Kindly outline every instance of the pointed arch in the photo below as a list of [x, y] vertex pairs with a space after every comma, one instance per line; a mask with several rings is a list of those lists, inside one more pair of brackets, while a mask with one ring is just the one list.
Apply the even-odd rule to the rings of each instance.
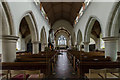
[[112, 16], [109, 18], [111, 18], [109, 22], [107, 27], [106, 28], [106, 35], [109, 36], [114, 37], [118, 37], [119, 35], [120, 26], [119, 28], [120, 24], [120, 21], [119, 23], [120, 19], [120, 2], [118, 2], [113, 10]]
[[73, 47], [74, 46], [76, 45], [76, 35], [74, 31], [71, 39]]
[[41, 43], [46, 44], [47, 44], [47, 37], [46, 32], [44, 26], [43, 27], [41, 30], [41, 34], [39, 35], [41, 35], [40, 40]]
[[90, 42], [90, 38], [92, 29], [95, 22], [96, 20], [98, 22], [100, 26], [101, 32], [102, 34], [102, 30], [100, 21], [97, 17], [93, 16], [95, 17], [90, 17], [86, 25], [85, 31], [84, 35], [85, 33], [84, 38], [84, 42]]
[[77, 35], [77, 44], [80, 45], [82, 41], [82, 34], [79, 28]]
[[[116, 30], [120, 30], [118, 29], [119, 26], [118, 25], [119, 25], [119, 23], [118, 20], [120, 16], [120, 1], [118, 3], [115, 4], [110, 14], [109, 19], [108, 19], [108, 23], [107, 23], [106, 32], [105, 34], [107, 38], [108, 36], [115, 36], [118, 37], [118, 33], [115, 32], [120, 32]], [[116, 25], [117, 24], [117, 25]], [[117, 27], [116, 27], [117, 26]], [[116, 35], [117, 35], [117, 36]]]
[[25, 19], [28, 24], [28, 26], [30, 30], [32, 42], [37, 41], [38, 41], [39, 37], [38, 39], [38, 30], [36, 24], [35, 19], [32, 13], [33, 12], [29, 12], [27, 13], [23, 16], [23, 17], [20, 22], [21, 24], [22, 19], [25, 18]]
[[[4, 34], [7, 35], [15, 35], [14, 24], [13, 20], [10, 9], [9, 10], [9, 6], [7, 2], [1, 2], [2, 6], [2, 15], [3, 13], [2, 18], [2, 31], [4, 31], [3, 36]], [[6, 25], [5, 26], [5, 24], [6, 24]]]

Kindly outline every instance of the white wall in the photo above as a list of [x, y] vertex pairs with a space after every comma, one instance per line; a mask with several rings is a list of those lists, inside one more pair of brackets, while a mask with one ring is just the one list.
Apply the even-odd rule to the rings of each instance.
[[[113, 8], [113, 6], [117, 3], [113, 2], [91, 2], [89, 6], [87, 8], [77, 24], [74, 26], [74, 29], [72, 26], [70, 23], [64, 20], [62, 20], [56, 21], [54, 25], [53, 26], [54, 30], [56, 30], [60, 27], [65, 27], [71, 34], [72, 35], [75, 31], [75, 36], [73, 37], [77, 38], [77, 34], [79, 29], [80, 29], [82, 33], [82, 38], [84, 42], [84, 38], [86, 26], [90, 17], [95, 17], [99, 22], [100, 23], [103, 36], [104, 37], [106, 37], [106, 29], [109, 19], [110, 14], [111, 16], [111, 12]], [[48, 42], [49, 31], [50, 27], [47, 22], [44, 18], [40, 12], [39, 7], [34, 4], [36, 3], [32, 2], [8, 2], [8, 4], [10, 11], [12, 15], [11, 15], [13, 19], [15, 31], [15, 34], [14, 35], [18, 36], [19, 32], [19, 26], [22, 19], [25, 15], [26, 13], [31, 12], [32, 12], [35, 18], [36, 23], [38, 32], [39, 40], [41, 35], [40, 35], [42, 27], [44, 26], [46, 31], [47, 40]], [[74, 30], [74, 32], [73, 33], [73, 28]], [[78, 39], [73, 39], [76, 40]]]
[[36, 23], [38, 32], [39, 39], [40, 41], [40, 32], [43, 26], [45, 27], [47, 38], [48, 40], [48, 36], [50, 27], [48, 24], [48, 23], [44, 18], [40, 12], [40, 10], [38, 6], [36, 6], [34, 2], [8, 2], [9, 7], [11, 12], [14, 23], [15, 33], [16, 36], [18, 36], [19, 30], [19, 26], [22, 19], [25, 15], [26, 13], [31, 12], [32, 12], [35, 18]]
[[73, 31], [73, 27], [72, 26], [68, 21], [64, 20], [59, 20], [55, 22], [52, 27], [55, 33], [56, 31], [57, 30], [61, 27], [63, 27], [70, 32], [71, 35]]
[[88, 22], [88, 21], [90, 18], [91, 17], [95, 17], [99, 22], [100, 23], [103, 36], [104, 37], [106, 37], [106, 34], [105, 34], [108, 21], [110, 15], [111, 15], [110, 11], [111, 12], [113, 7], [115, 3], [116, 2], [91, 2], [89, 6], [87, 8], [82, 16], [79, 21], [74, 27], [75, 27], [74, 30], [74, 31], [77, 35], [77, 31], [80, 29], [82, 33], [83, 40], [84, 42], [84, 38], [86, 26]]

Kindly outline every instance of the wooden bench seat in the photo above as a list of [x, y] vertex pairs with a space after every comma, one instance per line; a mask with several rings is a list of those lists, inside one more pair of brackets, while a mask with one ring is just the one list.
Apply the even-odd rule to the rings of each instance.
[[47, 73], [51, 72], [51, 64], [50, 63], [45, 61], [46, 62], [4, 62], [0, 63], [3, 65], [0, 65], [1, 69], [4, 70], [41, 70], [41, 72], [46, 73], [47, 71]]
[[18, 57], [23, 57], [36, 58], [51, 58], [55, 56], [57, 52], [42, 52], [38, 54], [33, 54], [21, 55], [16, 56]]
[[[72, 63], [73, 65], [74, 63], [73, 67], [77, 67], [75, 69], [77, 68], [76, 72], [77, 70], [78, 74], [79, 72], [80, 78], [84, 78], [84, 76], [85, 76], [89, 77], [90, 76], [85, 74], [85, 73], [89, 73], [89, 69], [101, 69], [110, 68], [111, 69], [116, 68], [120, 68], [120, 62], [119, 61], [115, 62], [112, 62], [109, 57], [107, 58], [105, 58], [104, 54], [105, 55], [104, 51], [102, 52], [85, 52], [81, 51], [83, 52], [79, 51], [72, 50], [68, 51], [68, 56], [69, 58]], [[107, 72], [108, 78], [112, 77], [113, 78], [117, 78], [117, 77], [113, 75], [109, 72], [108, 74]], [[101, 78], [101, 75], [103, 79], [105, 77], [101, 74], [93, 74], [93, 76], [98, 76], [96, 77]], [[119, 57], [118, 60], [120, 60]]]
[[[95, 79], [96, 77], [96, 79], [100, 78], [103, 79], [103, 76], [104, 75], [105, 75], [105, 70], [103, 69], [89, 69], [89, 73], [85, 74], [85, 76], [89, 79]], [[100, 75], [100, 74], [104, 74], [103, 75]]]
[[49, 58], [18, 58], [17, 57], [16, 62], [47, 62], [45, 61], [49, 62], [52, 60]]
[[103, 51], [102, 53], [100, 52], [91, 52], [87, 53], [89, 52], [77, 51], [68, 51], [68, 55], [69, 59], [72, 64], [74, 69], [77, 71], [77, 66], [79, 62], [76, 61], [80, 61], [93, 62], [104, 62], [111, 61], [110, 58], [105, 58]]
[[120, 73], [110, 73], [112, 74], [119, 78], [120, 78]]
[[55, 51], [51, 51], [49, 52], [41, 52], [38, 54], [33, 54], [21, 55], [17, 55], [16, 60], [14, 61], [19, 62], [36, 62], [49, 61], [54, 61], [55, 63], [56, 58], [55, 60], [57, 52]]
[[105, 76], [105, 75], [100, 73], [101, 77], [102, 75], [104, 79], [108, 79], [107, 78], [110, 79], [115, 78], [113, 79], [117, 78], [118, 78], [118, 77], [110, 73], [106, 73], [106, 78]]
[[89, 73], [85, 74], [85, 76], [89, 79], [93, 79], [91, 78], [96, 79], [102, 78], [100, 79], [118, 79], [118, 77], [113, 74], [111, 74], [111, 73], [106, 71], [106, 69], [89, 69]]
[[80, 72], [79, 70], [80, 74], [79, 74], [81, 78], [82, 78], [86, 75], [84, 74], [89, 72], [89, 69], [101, 69], [110, 68], [108, 69], [120, 68], [120, 62], [79, 62], [79, 68]]
[[[42, 78], [45, 78], [45, 76], [44, 73], [41, 73], [40, 70], [6, 70], [7, 72], [6, 75], [9, 75], [6, 77], [6, 76], [4, 77], [2, 76], [2, 77], [0, 77], [1, 80], [36, 80], [36, 79], [42, 79]], [[4, 71], [4, 70], [1, 70]], [[9, 73], [8, 73], [9, 72]]]

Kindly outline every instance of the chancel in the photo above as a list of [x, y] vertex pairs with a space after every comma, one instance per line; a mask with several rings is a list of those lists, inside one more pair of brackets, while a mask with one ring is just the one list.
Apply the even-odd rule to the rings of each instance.
[[102, 1], [98, 0], [81, 0], [83, 1], [73, 0], [68, 1], [66, 0], [0, 0], [0, 24], [1, 22], [0, 29], [0, 80], [38, 80], [42, 79], [55, 80], [59, 80], [57, 79], [64, 80], [66, 79], [71, 80], [120, 80], [120, 1], [114, 0], [106, 0]]

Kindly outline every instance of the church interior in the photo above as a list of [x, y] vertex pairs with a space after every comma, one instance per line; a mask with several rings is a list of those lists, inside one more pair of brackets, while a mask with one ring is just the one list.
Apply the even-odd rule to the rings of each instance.
[[120, 80], [120, 0], [84, 0], [80, 1], [76, 0], [45, 0], [0, 0], [0, 79], [3, 80], [47, 80], [104, 80]]

